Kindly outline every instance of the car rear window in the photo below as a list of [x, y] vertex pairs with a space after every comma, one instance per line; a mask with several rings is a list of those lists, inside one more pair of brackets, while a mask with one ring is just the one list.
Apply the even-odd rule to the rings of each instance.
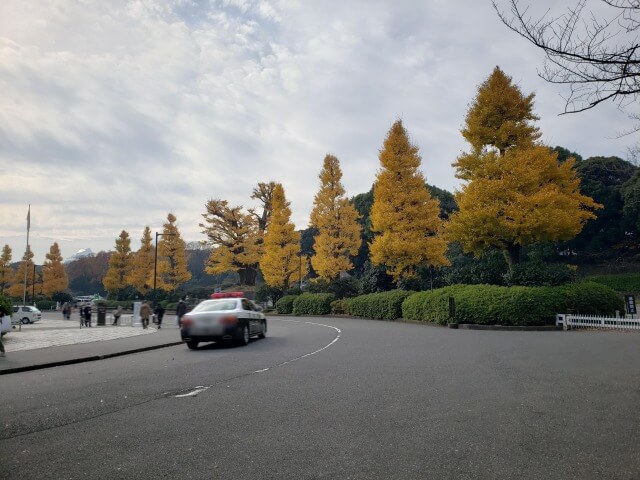
[[235, 300], [214, 300], [212, 301], [206, 301], [201, 303], [194, 308], [192, 312], [196, 313], [199, 312], [210, 312], [219, 311], [232, 310], [236, 309], [237, 301]]

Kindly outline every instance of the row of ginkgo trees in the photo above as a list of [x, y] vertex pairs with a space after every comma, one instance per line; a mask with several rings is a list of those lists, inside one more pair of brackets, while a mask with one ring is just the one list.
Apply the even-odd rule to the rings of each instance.
[[[371, 212], [371, 227], [374, 237], [370, 245], [370, 259], [373, 264], [383, 265], [396, 281], [413, 276], [419, 266], [444, 266], [448, 264], [446, 254], [448, 242], [459, 241], [465, 251], [480, 255], [492, 248], [503, 250], [510, 269], [519, 262], [522, 247], [536, 242], [569, 240], [578, 234], [600, 205], [580, 193], [580, 182], [574, 169], [574, 159], [559, 162], [556, 153], [540, 142], [540, 130], [534, 123], [538, 118], [533, 112], [533, 94], [525, 96], [506, 74], [497, 67], [479, 87], [475, 98], [468, 110], [462, 134], [471, 147], [453, 163], [457, 177], [464, 181], [462, 188], [455, 194], [459, 210], [452, 214], [446, 224], [441, 219], [438, 199], [431, 198], [420, 170], [421, 159], [416, 146], [412, 145], [401, 121], [395, 122], [388, 133], [379, 156], [380, 166], [374, 186], [374, 201]], [[261, 216], [253, 210], [245, 212], [241, 206], [231, 207], [223, 200], [209, 200], [202, 227], [213, 250], [206, 267], [209, 273], [220, 273], [231, 270], [253, 273], [247, 279], [254, 280], [258, 265], [267, 284], [286, 290], [306, 274], [306, 262], [300, 261], [300, 236], [290, 219], [291, 211], [281, 184], [272, 182], [258, 185], [252, 197], [261, 199], [263, 208]], [[341, 182], [342, 175], [337, 157], [326, 155], [320, 176], [320, 188], [315, 197], [309, 225], [315, 229], [314, 248], [311, 264], [320, 277], [331, 280], [352, 268], [352, 257], [357, 254], [361, 240], [357, 212], [348, 200]]]
[[174, 290], [182, 283], [187, 281], [192, 277], [187, 267], [186, 248], [185, 242], [181, 237], [176, 221], [175, 215], [169, 213], [158, 243], [158, 259], [156, 265], [155, 258], [155, 249], [150, 229], [147, 225], [142, 234], [140, 247], [135, 253], [131, 249], [131, 239], [127, 231], [123, 230], [116, 240], [114, 252], [110, 256], [108, 269], [103, 279], [105, 290], [111, 294], [116, 295], [129, 287], [133, 289], [143, 296], [147, 296], [155, 284], [158, 289], [169, 292]]
[[34, 255], [29, 245], [15, 271], [12, 267], [12, 250], [9, 245], [4, 245], [0, 258], [0, 294], [6, 294], [11, 297], [22, 298], [25, 292], [25, 284], [27, 294], [33, 293], [51, 298], [57, 294], [66, 292], [68, 288], [68, 278], [62, 262], [63, 260], [58, 244], [54, 242], [47, 253], [40, 272], [35, 271]]

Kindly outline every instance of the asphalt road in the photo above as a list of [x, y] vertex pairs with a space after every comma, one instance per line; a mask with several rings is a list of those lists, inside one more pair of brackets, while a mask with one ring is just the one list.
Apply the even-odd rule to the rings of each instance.
[[205, 346], [194, 352], [180, 346], [106, 360], [0, 377], [0, 479], [183, 479], [297, 479], [538, 478], [543, 479], [640, 478], [639, 418], [640, 396], [640, 334], [609, 332], [508, 332], [455, 330], [411, 324], [330, 318], [270, 319], [268, 337], [244, 347]]

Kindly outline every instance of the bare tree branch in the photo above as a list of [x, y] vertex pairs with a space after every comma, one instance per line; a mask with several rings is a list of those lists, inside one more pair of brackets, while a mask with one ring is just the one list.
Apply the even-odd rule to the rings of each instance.
[[612, 17], [607, 19], [598, 18], [591, 12], [586, 12], [587, 0], [580, 0], [563, 14], [557, 17], [550, 16], [550, 11], [537, 18], [530, 15], [528, 6], [522, 6], [520, 0], [509, 0], [507, 10], [501, 9], [497, 0], [492, 0], [493, 6], [502, 22], [509, 28], [542, 50], [546, 57], [544, 65], [538, 74], [545, 80], [551, 83], [569, 85], [569, 94], [564, 97], [565, 103], [563, 114], [581, 112], [611, 100], [621, 109], [637, 100], [640, 93], [640, 45], [637, 37], [640, 30], [640, 0], [600, 0], [612, 9]]

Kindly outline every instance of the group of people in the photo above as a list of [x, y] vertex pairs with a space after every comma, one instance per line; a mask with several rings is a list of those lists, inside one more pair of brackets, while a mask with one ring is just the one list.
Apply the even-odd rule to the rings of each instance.
[[[141, 321], [143, 329], [148, 328], [149, 320], [152, 315], [155, 315], [154, 319], [154, 323], [156, 323], [159, 330], [161, 327], [165, 311], [164, 307], [160, 304], [156, 305], [155, 309], [152, 310], [151, 306], [146, 301], [141, 305], [140, 312]], [[184, 296], [179, 301], [176, 307], [176, 314], [178, 326], [181, 327], [181, 320], [187, 310], [187, 307]]]
[[[155, 313], [155, 318], [154, 322], [157, 323], [157, 328], [161, 330], [161, 327], [165, 311], [164, 307], [158, 303], [153, 311], [151, 307], [146, 301], [141, 305], [140, 312], [140, 316], [142, 321], [142, 325], [144, 329], [148, 328], [150, 316]], [[91, 304], [87, 304], [83, 306], [79, 305], [78, 308], [81, 324], [87, 327], [91, 327], [91, 323], [92, 313]], [[181, 319], [186, 314], [187, 308], [185, 297], [181, 298], [176, 307], [176, 311], [177, 323], [180, 328], [181, 325]], [[122, 307], [119, 305], [113, 313], [113, 321], [112, 325], [117, 325], [122, 314]], [[71, 305], [65, 304], [62, 309], [64, 318], [70, 318], [71, 310]], [[5, 349], [0, 336], [0, 357], [5, 357]], [[0, 318], [6, 315], [10, 315], [10, 312], [5, 312], [0, 305]]]

